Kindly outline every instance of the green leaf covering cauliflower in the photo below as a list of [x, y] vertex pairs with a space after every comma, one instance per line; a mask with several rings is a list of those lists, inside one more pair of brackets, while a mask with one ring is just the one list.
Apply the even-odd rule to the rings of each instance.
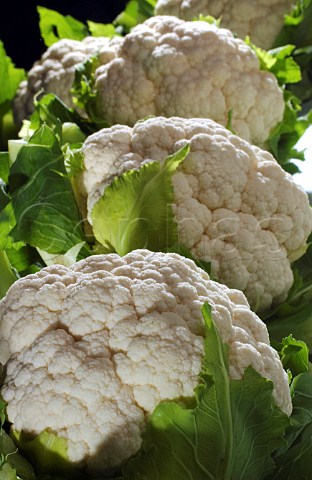
[[116, 54], [117, 45], [121, 39], [120, 37], [115, 37], [111, 39], [107, 37], [97, 37], [87, 36], [82, 40], [62, 39], [50, 46], [38, 61], [37, 60], [28, 73], [27, 79], [22, 82], [16, 95], [14, 102], [14, 113], [16, 121], [19, 123], [30, 116], [34, 109], [34, 98], [37, 94], [47, 93], [51, 92], [58, 96], [61, 100], [69, 106], [73, 106], [72, 97], [70, 92], [75, 76], [75, 67], [79, 64], [86, 61], [91, 55], [99, 54], [100, 61], [104, 64], [112, 59]]
[[241, 38], [249, 36], [254, 43], [258, 46], [265, 49], [271, 48], [277, 36], [283, 25], [284, 19], [284, 15], [290, 12], [292, 6], [296, 3], [292, 0], [230, 0], [158, 0], [155, 7], [155, 15], [173, 15], [186, 20], [190, 20], [201, 15], [210, 15], [216, 18], [221, 18], [222, 26], [231, 30]]
[[205, 330], [201, 310], [203, 303], [209, 302], [213, 319], [222, 339], [229, 347], [229, 373], [231, 378], [239, 380], [249, 365], [262, 376], [273, 381], [273, 398], [282, 411], [289, 415], [292, 409], [287, 377], [276, 351], [270, 346], [266, 326], [250, 309], [242, 292], [230, 289], [214, 281], [192, 261], [176, 254], [154, 253], [147, 250], [137, 250], [123, 257], [113, 254], [88, 257], [69, 268], [59, 265], [51, 266], [17, 281], [10, 289], [0, 305], [0, 361], [6, 362], [6, 377], [0, 393], [7, 404], [7, 414], [13, 429], [26, 435], [35, 436], [46, 430], [67, 440], [69, 459], [78, 467], [85, 467], [90, 472], [104, 472], [120, 465], [139, 450], [146, 419], [160, 401], [172, 399], [187, 403], [194, 395], [203, 356]]
[[[88, 217], [98, 240], [105, 246], [105, 240], [120, 254], [148, 245], [152, 250], [172, 246], [169, 241], [170, 227], [163, 227], [165, 239], [161, 245], [158, 241], [160, 226], [154, 232], [146, 234], [147, 226], [153, 228], [158, 218], [163, 225], [169, 217], [171, 205], [178, 232], [177, 241], [189, 249], [194, 257], [212, 263], [212, 276], [230, 287], [243, 290], [254, 310], [265, 310], [285, 299], [293, 281], [291, 262], [304, 254], [307, 238], [312, 228], [312, 213], [306, 193], [277, 163], [271, 154], [251, 145], [212, 120], [155, 117], [139, 122], [133, 127], [118, 125], [100, 131], [88, 137], [82, 148], [84, 159], [84, 170], [76, 183], [82, 197], [81, 203], [88, 202]], [[157, 195], [161, 188], [170, 191], [170, 184], [165, 188], [165, 180], [170, 175], [165, 173], [160, 185], [149, 182], [146, 187], [135, 183], [125, 172], [146, 168], [154, 161], [161, 162], [186, 144], [190, 145], [190, 152], [172, 175], [173, 195], [165, 198], [165, 192]], [[110, 211], [103, 216], [108, 194], [112, 198]], [[136, 218], [147, 217], [147, 221], [141, 227], [137, 225]], [[104, 239], [103, 228], [107, 224], [108, 233]], [[115, 240], [113, 230], [118, 233], [120, 240]], [[132, 190], [136, 194], [132, 202], [130, 197]], [[128, 193], [122, 190], [124, 185], [128, 185]], [[119, 187], [115, 182], [120, 177]]]
[[98, 67], [95, 72], [95, 83], [96, 97], [93, 102], [94, 115], [105, 120], [110, 125], [119, 123], [132, 125], [141, 118], [152, 115], [159, 116], [206, 117], [226, 126], [231, 115], [231, 127], [238, 135], [254, 144], [261, 145], [265, 143], [274, 127], [283, 119], [284, 107], [283, 92], [272, 73], [260, 69], [258, 58], [250, 46], [233, 35], [230, 31], [204, 21], [187, 22], [172, 16], [156, 16], [135, 27], [119, 45], [116, 57], [105, 65]]

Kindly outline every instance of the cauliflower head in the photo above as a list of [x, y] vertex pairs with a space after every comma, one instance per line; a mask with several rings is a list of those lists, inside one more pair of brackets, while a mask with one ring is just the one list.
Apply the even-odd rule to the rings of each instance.
[[85, 169], [78, 183], [78, 188], [83, 198], [87, 198], [89, 219], [92, 224], [92, 209], [112, 180], [126, 171], [139, 168], [148, 161], [162, 161], [189, 141], [191, 151], [173, 175], [174, 202], [172, 206], [178, 230], [179, 240], [196, 258], [211, 262], [213, 277], [232, 288], [237, 288], [244, 292], [253, 309], [257, 311], [269, 309], [272, 305], [284, 301], [293, 281], [291, 261], [299, 257], [304, 253], [307, 238], [312, 228], [312, 213], [306, 193], [278, 164], [271, 154], [251, 145], [220, 125], [208, 119], [189, 119], [156, 117], [139, 122], [133, 127], [118, 125], [100, 131], [88, 137], [82, 148]]
[[270, 49], [283, 25], [284, 15], [290, 12], [291, 8], [296, 3], [292, 0], [275, 0], [271, 1], [267, 0], [220, 0], [158, 0], [155, 7], [155, 15], [173, 15], [186, 20], [191, 20], [201, 14], [206, 15], [210, 15], [216, 18], [221, 18], [222, 26], [229, 29], [241, 38], [250, 37], [253, 43], [264, 49]]
[[231, 126], [238, 135], [254, 144], [261, 145], [265, 143], [271, 131], [283, 119], [284, 107], [283, 93], [274, 75], [269, 72], [260, 70], [258, 59], [251, 47], [240, 39], [234, 37], [230, 31], [202, 21], [194, 22], [187, 22], [172, 16], [157, 16], [149, 19], [133, 29], [119, 46], [117, 57], [105, 65], [98, 67], [95, 73], [97, 97], [95, 102], [96, 116], [103, 118], [111, 125], [118, 123], [132, 125], [140, 119], [151, 115], [168, 117], [177, 116], [189, 118], [196, 117], [210, 118], [223, 125], [227, 125], [232, 114]]
[[147, 416], [161, 400], [193, 397], [204, 352], [204, 324], [201, 314], [201, 307], [205, 301], [211, 305], [213, 318], [222, 338], [229, 346], [230, 377], [239, 379], [249, 364], [263, 376], [273, 381], [275, 402], [285, 413], [290, 414], [292, 408], [287, 377], [276, 351], [270, 346], [266, 326], [250, 309], [243, 293], [215, 282], [192, 261], [176, 254], [154, 253], [147, 250], [136, 250], [122, 258], [115, 254], [92, 256], [75, 264], [70, 268], [54, 265], [19, 280], [13, 285], [0, 305], [1, 328], [0, 332], [2, 361], [7, 360], [7, 373], [1, 393], [7, 404], [7, 414], [15, 429], [35, 435], [46, 429], [68, 440], [68, 457], [72, 462], [91, 471], [104, 472], [117, 466], [138, 451]]
[[112, 40], [106, 37], [94, 37], [88, 36], [81, 41], [66, 39], [62, 39], [52, 45], [33, 66], [28, 73], [27, 80], [22, 81], [20, 85], [14, 100], [14, 115], [17, 122], [20, 123], [31, 115], [34, 109], [34, 96], [39, 93], [53, 93], [61, 99], [67, 106], [73, 106], [72, 98], [70, 91], [74, 81], [75, 73], [75, 67], [80, 63], [84, 62], [92, 55], [99, 53], [101, 64], [104, 64], [114, 58], [120, 38], [115, 36]]

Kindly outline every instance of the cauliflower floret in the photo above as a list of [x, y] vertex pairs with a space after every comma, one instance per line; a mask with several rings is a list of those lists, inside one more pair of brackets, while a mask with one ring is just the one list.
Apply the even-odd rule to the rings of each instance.
[[90, 37], [85, 38], [81, 41], [66, 39], [62, 39], [55, 43], [45, 52], [40, 60], [36, 61], [28, 73], [27, 80], [22, 81], [20, 85], [14, 101], [14, 115], [17, 123], [21, 123], [24, 119], [28, 118], [34, 109], [34, 96], [39, 93], [53, 93], [69, 106], [73, 106], [70, 90], [74, 82], [75, 68], [78, 64], [84, 62], [92, 55], [99, 53], [101, 64], [104, 64], [115, 57], [121, 38], [117, 37], [110, 39], [106, 37]]
[[158, 117], [139, 122], [132, 128], [118, 125], [108, 129], [104, 129], [90, 136], [85, 142], [83, 148], [85, 170], [79, 180], [78, 189], [88, 202], [89, 221], [92, 222], [91, 215], [93, 207], [115, 176], [131, 169], [137, 169], [149, 160], [162, 161], [183, 146], [186, 142], [190, 142], [190, 153], [173, 176], [174, 197], [173, 210], [178, 228], [179, 241], [192, 252], [195, 257], [212, 263], [212, 276], [230, 287], [244, 291], [253, 309], [260, 311], [268, 309], [273, 305], [284, 301], [293, 281], [291, 261], [304, 253], [304, 247], [312, 226], [312, 213], [306, 193], [278, 164], [271, 154], [249, 144], [209, 119], [190, 119]]
[[111, 125], [119, 123], [132, 125], [140, 119], [152, 115], [158, 116], [203, 117], [210, 118], [223, 125], [227, 125], [229, 113], [232, 112], [232, 128], [238, 135], [253, 143], [261, 146], [266, 142], [272, 129], [282, 120], [284, 111], [283, 93], [274, 75], [267, 71], [260, 70], [259, 62], [256, 55], [248, 45], [240, 39], [234, 37], [230, 31], [204, 22], [187, 22], [172, 16], [158, 16], [151, 18], [134, 28], [124, 39], [115, 59], [97, 69], [95, 73], [97, 95], [96, 104], [96, 114], [104, 119]]
[[0, 305], [0, 361], [7, 361], [6, 378], [0, 394], [8, 404], [7, 409], [8, 418], [16, 430], [35, 435], [46, 429], [68, 440], [68, 459], [91, 472], [103, 472], [118, 466], [139, 450], [146, 417], [161, 400], [193, 397], [204, 352], [204, 325], [200, 309], [205, 301], [211, 305], [213, 318], [222, 338], [229, 346], [230, 374], [232, 378], [241, 378], [245, 368], [250, 365], [263, 376], [272, 380], [274, 386], [273, 395], [278, 406], [289, 415], [291, 411], [291, 402], [287, 375], [283, 368], [276, 351], [270, 347], [266, 326], [250, 309], [242, 293], [215, 282], [192, 261], [176, 254], [154, 253], [144, 250], [137, 250], [121, 258], [115, 254], [92, 256], [69, 267], [51, 266], [17, 281], [10, 289]]
[[206, 15], [210, 15], [216, 18], [221, 18], [222, 26], [231, 30], [239, 37], [244, 39], [248, 35], [257, 46], [266, 49], [271, 48], [277, 36], [283, 25], [284, 15], [290, 12], [291, 8], [296, 3], [292, 0], [206, 0], [158, 0], [155, 7], [155, 15], [173, 15], [186, 20], [191, 20], [201, 14]]

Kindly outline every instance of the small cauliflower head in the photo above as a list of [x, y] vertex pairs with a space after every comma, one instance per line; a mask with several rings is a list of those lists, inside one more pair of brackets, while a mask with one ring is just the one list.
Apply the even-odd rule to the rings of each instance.
[[312, 228], [312, 213], [306, 192], [278, 164], [271, 154], [251, 145], [220, 125], [208, 119], [189, 119], [156, 117], [139, 122], [133, 127], [118, 125], [100, 131], [88, 137], [82, 148], [85, 169], [80, 179], [78, 188], [83, 198], [87, 198], [89, 219], [92, 224], [92, 209], [114, 177], [132, 169], [138, 169], [148, 161], [162, 161], [188, 142], [190, 146], [190, 152], [172, 177], [174, 191], [173, 210], [178, 230], [179, 241], [197, 258], [212, 263], [212, 273], [214, 278], [230, 287], [242, 290], [255, 311], [265, 310], [285, 300], [293, 281], [291, 261], [304, 254], [307, 238]]
[[21, 82], [14, 100], [14, 115], [17, 122], [20, 123], [31, 115], [34, 109], [34, 98], [36, 94], [43, 93], [53, 93], [57, 96], [67, 105], [73, 107], [72, 97], [70, 91], [74, 81], [75, 73], [75, 69], [78, 64], [86, 61], [90, 56], [98, 54], [102, 65], [114, 58], [117, 50], [117, 46], [121, 40], [119, 36], [112, 39], [105, 37], [94, 37], [88, 36], [81, 41], [66, 39], [62, 39], [50, 46], [38, 61], [37, 60], [28, 73], [27, 79]]
[[249, 45], [234, 36], [230, 31], [210, 24], [204, 21], [187, 22], [172, 16], [158, 16], [149, 19], [132, 30], [120, 45], [116, 58], [96, 70], [96, 116], [103, 118], [111, 125], [120, 123], [132, 126], [137, 121], [150, 115], [159, 116], [201, 117], [210, 118], [223, 125], [228, 125], [230, 114], [232, 128], [238, 135], [254, 144], [263, 145], [268, 138], [272, 129], [282, 120], [284, 111], [283, 93], [272, 73], [260, 70], [258, 58]]
[[68, 268], [58, 265], [45, 268], [39, 272], [17, 281], [10, 289], [0, 305], [1, 328], [0, 332], [2, 361], [7, 360], [7, 373], [1, 393], [7, 404], [8, 418], [14, 429], [35, 435], [46, 429], [68, 440], [68, 459], [91, 472], [105, 472], [113, 469], [138, 451], [147, 416], [161, 400], [178, 399], [182, 401], [194, 396], [204, 352], [204, 325], [201, 313], [202, 304], [208, 301], [212, 308], [212, 317], [222, 338], [229, 346], [230, 377], [238, 380], [249, 365], [266, 378], [272, 380], [274, 386], [273, 395], [278, 406], [289, 416], [292, 409], [287, 377], [276, 351], [270, 346], [266, 326], [250, 309], [243, 293], [215, 282], [192, 261], [176, 254], [154, 253], [147, 250], [137, 250], [121, 258], [115, 254], [92, 256]]
[[191, 20], [201, 14], [221, 18], [221, 22], [222, 26], [229, 29], [241, 38], [250, 37], [253, 43], [264, 49], [270, 49], [283, 25], [284, 19], [284, 15], [290, 13], [291, 8], [297, 3], [291, 0], [210, 0], [158, 0], [155, 7], [155, 15], [173, 15], [186, 20]]

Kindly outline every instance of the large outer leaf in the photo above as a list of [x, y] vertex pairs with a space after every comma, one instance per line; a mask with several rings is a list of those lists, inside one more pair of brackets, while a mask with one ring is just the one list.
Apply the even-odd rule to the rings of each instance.
[[7, 183], [9, 174], [10, 167], [10, 163], [9, 156], [8, 152], [0, 152], [0, 179]]
[[[4, 476], [10, 472], [10, 475], [16, 474], [24, 480], [35, 480], [35, 474], [33, 469], [30, 463], [23, 457], [17, 452], [17, 448], [12, 439], [5, 431], [1, 429], [0, 432], [0, 456], [3, 456], [4, 460], [2, 466], [0, 461], [0, 480], [7, 480], [12, 477]], [[12, 478], [17, 478], [13, 476]]]
[[129, 461], [123, 471], [126, 480], [260, 480], [275, 467], [270, 454], [284, 443], [282, 437], [289, 422], [288, 417], [277, 408], [272, 397], [273, 383], [263, 378], [250, 367], [246, 371], [242, 380], [229, 380], [227, 350], [220, 338], [212, 321], [209, 307], [205, 305], [203, 311], [207, 329], [205, 344], [205, 355], [201, 377], [201, 385], [196, 389], [197, 405], [194, 409], [187, 409], [173, 402], [164, 402], [157, 407], [150, 418], [149, 426], [144, 438], [143, 448], [139, 456]]
[[290, 371], [292, 376], [298, 375], [309, 370], [309, 351], [307, 346], [304, 342], [300, 340], [296, 340], [291, 334], [289, 336], [283, 339], [280, 345], [277, 349], [279, 353], [284, 369]]
[[271, 340], [279, 342], [285, 337], [291, 334], [298, 340], [303, 340], [312, 351], [312, 311], [311, 307], [312, 299], [312, 243], [311, 245], [312, 235], [308, 240], [310, 243], [306, 253], [292, 265], [294, 276], [294, 281], [291, 289], [285, 302], [281, 304], [271, 311], [266, 313], [263, 317], [267, 324]]
[[287, 449], [282, 450], [281, 454], [276, 456], [275, 460], [277, 467], [273, 475], [268, 477], [268, 480], [312, 480], [311, 462], [312, 456], [312, 373], [304, 373], [297, 376], [294, 380], [292, 385], [293, 399], [293, 412], [291, 418], [291, 426], [286, 430]]
[[[35, 480], [35, 473], [30, 463], [17, 452], [17, 448], [12, 439], [3, 429], [3, 425], [6, 417], [5, 413], [6, 403], [2, 401], [0, 396], [0, 480], [16, 480], [21, 477], [24, 480]], [[0, 374], [0, 387], [2, 384], [2, 379]]]
[[76, 40], [81, 40], [88, 35], [88, 28], [81, 22], [69, 15], [64, 16], [56, 11], [40, 6], [38, 6], [37, 9], [40, 17], [39, 24], [41, 35], [47, 47], [51, 46], [54, 43], [63, 38], [66, 38]]
[[311, 304], [302, 303], [304, 305], [295, 307], [285, 304], [280, 307], [278, 313], [273, 315], [267, 322], [267, 326], [271, 341], [273, 340], [279, 342], [285, 337], [291, 334], [296, 338], [305, 341], [311, 352], [312, 348], [312, 313]]
[[97, 37], [112, 37], [118, 34], [115, 27], [112, 23], [106, 24], [98, 23], [88, 20], [87, 23], [89, 29], [92, 36]]
[[50, 253], [64, 253], [78, 243], [85, 241], [80, 215], [70, 181], [66, 175], [63, 155], [53, 131], [48, 126], [43, 126], [37, 131], [28, 144], [21, 148], [12, 167], [10, 177], [10, 190], [16, 223], [11, 233], [15, 241], [21, 241]]
[[6, 463], [2, 463], [4, 464], [0, 465], [0, 480], [19, 480], [19, 477], [17, 477], [16, 470], [9, 465], [11, 464]]
[[312, 31], [311, 27], [312, 17], [312, 0], [298, 0], [295, 7], [290, 14], [285, 16], [284, 26], [275, 40], [274, 46], [277, 47], [287, 44], [291, 44], [295, 46], [294, 57], [301, 69], [302, 75], [302, 81], [288, 87], [303, 101], [306, 101], [312, 98]]
[[76, 470], [76, 465], [69, 461], [67, 453], [67, 440], [47, 431], [42, 432], [33, 438], [28, 438], [23, 433], [14, 431], [12, 435], [21, 452], [27, 456], [35, 467], [37, 473], [40, 474], [39, 478], [41, 478], [41, 474], [64, 475], [69, 480], [83, 479], [82, 474], [79, 470]]
[[129, 0], [126, 5], [125, 10], [120, 13], [114, 21], [114, 24], [123, 28], [123, 32], [127, 33], [134, 27], [139, 24], [143, 22], [154, 14], [154, 8], [158, 0]]
[[12, 61], [6, 54], [3, 43], [0, 40], [0, 86], [1, 84], [0, 93], [0, 106], [6, 102], [12, 100], [20, 83], [25, 77], [25, 73], [24, 69], [20, 69], [15, 67]]
[[17, 276], [15, 274], [12, 269], [6, 253], [5, 251], [0, 250], [0, 270], [1, 274], [0, 281], [0, 299], [5, 296], [7, 291], [12, 284], [17, 280]]
[[3, 44], [0, 39], [0, 150], [7, 149], [7, 139], [17, 135], [17, 130], [14, 124], [11, 109], [11, 102], [13, 99], [20, 83], [25, 77], [25, 71], [15, 67], [11, 59], [6, 54]]
[[291, 174], [297, 173], [299, 169], [291, 160], [295, 158], [304, 160], [304, 153], [297, 150], [296, 145], [298, 141], [312, 122], [312, 113], [299, 117], [301, 106], [300, 100], [290, 90], [290, 85], [297, 85], [302, 78], [300, 67], [295, 61], [293, 57], [294, 45], [287, 44], [269, 51], [265, 51], [252, 44], [247, 37], [246, 42], [255, 52], [258, 57], [260, 64], [260, 69], [269, 71], [274, 74], [279, 84], [283, 91], [285, 107], [282, 121], [274, 127], [270, 134], [267, 147], [283, 168]]
[[189, 152], [189, 146], [187, 145], [162, 162], [151, 162], [143, 166], [138, 170], [130, 171], [114, 179], [111, 185], [106, 188], [102, 197], [95, 205], [91, 213], [93, 230], [96, 239], [110, 251], [116, 251], [119, 255], [123, 255], [137, 248], [147, 248], [154, 251], [163, 250], [177, 242], [177, 230], [172, 211], [173, 195], [173, 189], [171, 179], [173, 173]]

